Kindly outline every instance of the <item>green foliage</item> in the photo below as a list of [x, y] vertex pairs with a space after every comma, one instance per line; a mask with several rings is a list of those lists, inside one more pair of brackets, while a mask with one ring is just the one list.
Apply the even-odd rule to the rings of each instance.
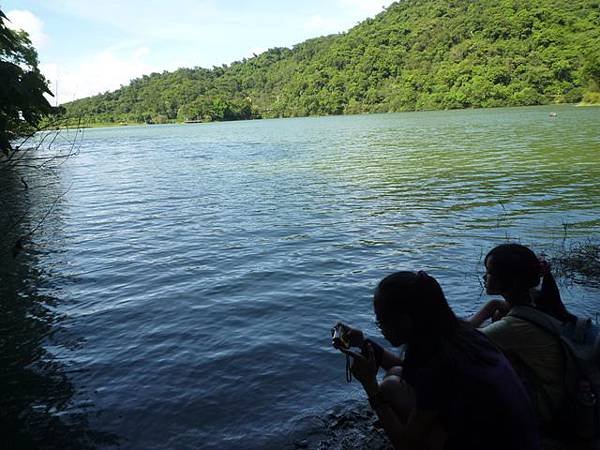
[[600, 104], [600, 92], [588, 92], [583, 96], [582, 103], [587, 104]]
[[12, 149], [11, 141], [35, 128], [44, 117], [53, 112], [53, 109], [45, 98], [44, 93], [51, 94], [46, 81], [39, 71], [37, 55], [26, 33], [13, 31], [6, 26], [7, 18], [0, 9], [0, 150], [7, 156]]
[[202, 120], [231, 120], [261, 117], [285, 117], [372, 112], [546, 104], [557, 102], [579, 102], [584, 95], [600, 91], [600, 26], [600, 0], [405, 0], [393, 4], [374, 18], [366, 20], [345, 33], [308, 40], [291, 48], [274, 48], [260, 55], [210, 70], [198, 68], [145, 76], [116, 91], [66, 104], [70, 117], [81, 117], [88, 122], [156, 122], [156, 117], [164, 115], [169, 121]]
[[583, 66], [582, 70], [584, 77], [588, 82], [588, 86], [590, 91], [596, 93], [600, 93], [600, 48], [597, 47], [587, 55]]

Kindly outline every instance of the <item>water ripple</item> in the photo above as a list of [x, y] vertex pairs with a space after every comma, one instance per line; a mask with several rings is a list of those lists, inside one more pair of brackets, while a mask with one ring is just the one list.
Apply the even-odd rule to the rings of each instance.
[[[572, 238], [596, 236], [600, 228], [600, 110], [553, 106], [559, 117], [549, 120], [549, 107], [275, 120], [189, 126], [163, 126], [89, 130], [79, 156], [60, 168], [65, 184], [73, 183], [60, 213], [60, 236], [48, 236], [49, 242], [61, 242], [63, 247], [44, 256], [46, 265], [61, 265], [68, 282], [62, 285], [67, 328], [86, 340], [66, 356], [73, 366], [72, 382], [80, 388], [73, 404], [93, 400], [92, 426], [118, 434], [133, 448], [218, 448], [244, 446], [269, 447], [308, 415], [321, 413], [345, 397], [360, 398], [360, 390], [343, 382], [344, 360], [329, 349], [329, 326], [342, 318], [375, 335], [371, 311], [371, 294], [376, 282], [391, 270], [423, 268], [438, 276], [456, 310], [465, 315], [485, 300], [480, 295], [481, 254], [496, 243], [511, 237], [545, 251], [560, 241], [566, 222]], [[590, 306], [593, 292], [577, 286], [565, 290], [565, 299], [577, 311], [577, 301]]]

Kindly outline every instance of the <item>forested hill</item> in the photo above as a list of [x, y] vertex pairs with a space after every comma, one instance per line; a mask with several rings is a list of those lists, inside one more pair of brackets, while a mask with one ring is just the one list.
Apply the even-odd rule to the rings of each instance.
[[258, 117], [278, 117], [414, 110], [542, 104], [556, 102], [598, 101], [600, 94], [600, 0], [405, 0], [393, 4], [374, 18], [368, 19], [345, 33], [308, 40], [291, 48], [274, 48], [253, 58], [211, 69], [195, 68], [144, 76], [115, 91], [65, 104], [68, 116], [82, 118], [84, 122], [140, 122], [159, 123], [178, 120], [230, 120]]

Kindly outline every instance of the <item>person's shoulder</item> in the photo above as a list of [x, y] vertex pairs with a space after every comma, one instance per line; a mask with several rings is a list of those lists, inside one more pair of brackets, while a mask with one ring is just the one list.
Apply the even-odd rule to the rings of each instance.
[[519, 317], [508, 314], [497, 321], [501, 323], [505, 326], [515, 328], [531, 328], [535, 326], [528, 321]]
[[532, 334], [537, 334], [536, 331], [535, 326], [527, 321], [520, 318], [507, 315], [499, 320], [490, 324], [486, 327], [480, 328], [480, 331], [497, 344], [502, 346], [506, 346], [511, 344], [518, 345], [526, 338]]
[[479, 329], [481, 331], [487, 334], [489, 332], [493, 330], [501, 330], [530, 329], [535, 329], [535, 325], [524, 319], [508, 314], [500, 319], [486, 326]]
[[517, 349], [533, 347], [539, 348], [541, 346], [554, 346], [556, 343], [554, 338], [536, 325], [524, 319], [514, 316], [508, 315], [486, 327], [480, 329], [488, 338], [505, 350], [508, 349]]
[[[487, 335], [494, 333], [507, 331], [514, 328], [515, 324], [514, 317], [509, 316], [505, 316], [498, 320], [487, 325], [478, 329], [478, 330]], [[516, 324], [518, 327], [518, 322]]]

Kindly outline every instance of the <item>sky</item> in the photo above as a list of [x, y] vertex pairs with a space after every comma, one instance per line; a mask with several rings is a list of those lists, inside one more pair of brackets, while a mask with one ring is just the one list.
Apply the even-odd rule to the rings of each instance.
[[142, 75], [166, 70], [171, 71], [181, 67], [212, 67], [247, 58], [273, 47], [291, 46], [312, 37], [345, 31], [361, 21], [382, 11], [393, 0], [308, 0], [296, 1], [272, 0], [0, 0], [0, 7], [10, 20], [10, 27], [27, 31], [39, 55], [40, 69], [49, 81], [55, 96], [50, 102], [57, 104], [115, 89]]

